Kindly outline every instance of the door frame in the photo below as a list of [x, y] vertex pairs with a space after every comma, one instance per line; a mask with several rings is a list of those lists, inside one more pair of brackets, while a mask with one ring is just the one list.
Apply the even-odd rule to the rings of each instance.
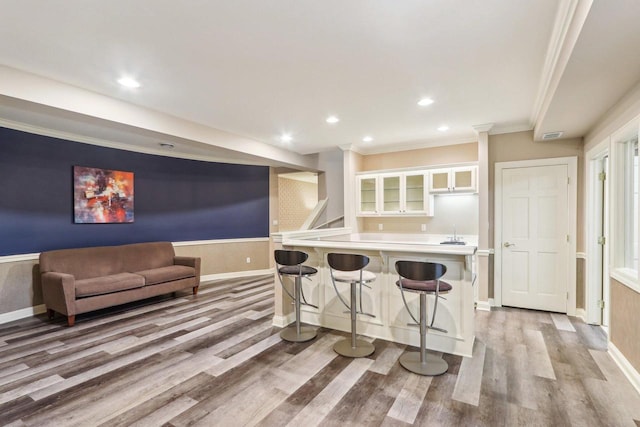
[[494, 258], [494, 306], [502, 306], [502, 231], [503, 221], [501, 209], [503, 190], [502, 186], [503, 170], [508, 169], [547, 166], [566, 165], [569, 179], [568, 188], [567, 234], [569, 238], [569, 264], [567, 274], [567, 314], [574, 316], [576, 312], [576, 248], [577, 226], [577, 156], [572, 157], [565, 157], [505, 162], [495, 162], [494, 197], [494, 247], [495, 251]]
[[[598, 181], [601, 160], [610, 153], [610, 137], [606, 139], [591, 149], [586, 154], [586, 161], [588, 165], [586, 169], [586, 177], [587, 189], [586, 193], [587, 209], [585, 213], [586, 235], [585, 247], [586, 251], [585, 270], [585, 321], [590, 324], [600, 325], [604, 323], [608, 326], [608, 319], [604, 318], [607, 311], [600, 309], [598, 303], [605, 287], [604, 281], [608, 276], [609, 242], [609, 224], [605, 222], [603, 234], [607, 242], [602, 249], [603, 253], [603, 263], [598, 261], [597, 256], [600, 250], [597, 240], [599, 236], [600, 225], [597, 221], [600, 217], [595, 211], [600, 207], [599, 203], [603, 203], [605, 211], [609, 209], [609, 200], [600, 199], [604, 196], [599, 194]], [[606, 295], [604, 300], [606, 304], [610, 304], [610, 296]], [[605, 185], [610, 186], [610, 175], [605, 182]], [[609, 174], [611, 169], [609, 166]]]

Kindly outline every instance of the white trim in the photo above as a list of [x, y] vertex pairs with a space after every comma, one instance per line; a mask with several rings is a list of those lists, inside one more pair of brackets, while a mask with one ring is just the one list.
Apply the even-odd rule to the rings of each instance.
[[[260, 237], [258, 238], [223, 239], [209, 240], [175, 242], [171, 242], [174, 247], [178, 247], [202, 245], [223, 244], [241, 243], [264, 242], [270, 242], [270, 237]], [[30, 253], [28, 254], [21, 254], [4, 256], [0, 256], [0, 264], [6, 263], [38, 260], [40, 253]]]
[[231, 272], [210, 274], [201, 276], [201, 285], [205, 282], [217, 280], [221, 280], [238, 278], [245, 277], [264, 275], [275, 274], [275, 269], [271, 268], [269, 269], [254, 270]]
[[482, 311], [491, 311], [491, 305], [489, 301], [477, 301], [476, 304], [476, 309]]
[[28, 261], [38, 260], [39, 258], [40, 253], [31, 253], [29, 254], [23, 254], [3, 256], [0, 256], [0, 264], [4, 263], [8, 263]]
[[612, 269], [610, 272], [610, 277], [638, 293], [640, 293], [640, 286], [636, 277], [637, 271], [629, 269], [621, 268], [616, 269]]
[[34, 316], [46, 312], [46, 306], [43, 304], [40, 305], [17, 310], [10, 312], [0, 314], [0, 324], [2, 324], [17, 320]]
[[274, 315], [272, 325], [276, 327], [283, 328], [287, 327], [289, 325], [295, 321], [295, 313], [290, 313], [286, 316]]
[[612, 342], [608, 342], [608, 347], [609, 353], [614, 361], [622, 371], [625, 376], [631, 383], [638, 393], [640, 393], [640, 375], [638, 372], [620, 351]]
[[268, 237], [261, 237], [257, 238], [246, 238], [226, 239], [204, 240], [193, 241], [171, 242], [174, 247], [192, 246], [199, 245], [224, 244], [229, 243], [240, 243], [263, 242], [269, 242], [270, 238]]
[[541, 123], [545, 117], [573, 51], [592, 4], [593, 0], [584, 1], [578, 0], [569, 0], [560, 2], [558, 8], [544, 63], [541, 77], [529, 123], [534, 130], [534, 139], [539, 140], [542, 132]]
[[494, 266], [494, 297], [496, 306], [501, 306], [502, 283], [501, 279], [502, 263], [502, 214], [501, 210], [502, 202], [502, 175], [503, 169], [560, 165], [566, 165], [569, 180], [568, 191], [568, 214], [567, 233], [569, 237], [569, 263], [567, 275], [567, 290], [568, 294], [567, 307], [567, 315], [575, 316], [576, 306], [576, 266], [577, 216], [577, 157], [557, 157], [559, 158], [536, 159], [519, 161], [499, 162], [495, 163], [494, 195], [494, 243], [495, 247]]
[[586, 253], [584, 252], [576, 252], [576, 258], [578, 259], [582, 259], [586, 260], [587, 258]]
[[478, 249], [476, 252], [477, 255], [483, 257], [488, 257], [493, 254], [495, 254], [495, 250], [492, 248], [488, 249]]
[[587, 323], [586, 318], [586, 310], [582, 308], [578, 308], [577, 307], [575, 316], [579, 318], [584, 322]]
[[[606, 262], [599, 262], [601, 249], [605, 251], [604, 258], [608, 260], [610, 241], [602, 249], [598, 243], [601, 226], [599, 222], [603, 220], [599, 213], [601, 208], [600, 204], [604, 204], [605, 210], [608, 205], [607, 201], [601, 198], [597, 175], [601, 172], [600, 163], [605, 156], [609, 155], [610, 145], [610, 138], [608, 137], [588, 151], [585, 156], [585, 176], [586, 202], [584, 239], [586, 252], [585, 260], [590, 260], [594, 262], [586, 262], [584, 271], [585, 291], [586, 324], [602, 324], [604, 313], [599, 304], [603, 290], [602, 278], [606, 276], [604, 272]], [[609, 241], [609, 232], [605, 229], [603, 235]], [[604, 300], [609, 302], [609, 295], [604, 295]], [[612, 180], [608, 176], [607, 185]], [[609, 321], [604, 318], [604, 322]]]
[[489, 298], [488, 300], [489, 304], [491, 307], [495, 307], [497, 306], [494, 298]]

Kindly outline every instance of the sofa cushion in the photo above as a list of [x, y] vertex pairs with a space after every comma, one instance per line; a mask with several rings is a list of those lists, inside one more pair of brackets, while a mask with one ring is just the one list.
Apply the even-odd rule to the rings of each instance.
[[123, 245], [118, 248], [119, 253], [122, 257], [122, 271], [131, 272], [149, 270], [157, 268], [170, 266], [174, 265], [174, 259], [175, 253], [172, 243], [168, 242], [152, 242], [148, 243], [142, 243]]
[[76, 280], [75, 285], [76, 298], [100, 295], [114, 292], [143, 287], [145, 283], [144, 277], [136, 274], [128, 273], [121, 273], [117, 274], [80, 280]]
[[134, 273], [144, 277], [146, 285], [150, 285], [172, 281], [195, 276], [195, 269], [192, 267], [180, 265], [173, 265], [171, 266], [163, 267], [140, 271]]

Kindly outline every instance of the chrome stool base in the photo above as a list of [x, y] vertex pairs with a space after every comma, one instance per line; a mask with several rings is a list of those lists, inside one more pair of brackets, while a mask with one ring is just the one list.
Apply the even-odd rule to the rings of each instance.
[[300, 332], [298, 333], [296, 325], [290, 326], [284, 329], [280, 332], [280, 336], [283, 340], [291, 342], [305, 342], [314, 339], [317, 335], [316, 329], [309, 327], [300, 327]]
[[335, 352], [343, 356], [356, 358], [359, 357], [365, 357], [371, 355], [375, 350], [374, 345], [365, 340], [356, 339], [356, 346], [352, 347], [352, 339], [346, 339], [340, 341], [335, 344], [333, 348]]
[[440, 357], [427, 353], [425, 362], [421, 364], [419, 352], [405, 352], [399, 359], [400, 364], [406, 369], [412, 372], [420, 375], [435, 376], [443, 374], [448, 370], [448, 363]]

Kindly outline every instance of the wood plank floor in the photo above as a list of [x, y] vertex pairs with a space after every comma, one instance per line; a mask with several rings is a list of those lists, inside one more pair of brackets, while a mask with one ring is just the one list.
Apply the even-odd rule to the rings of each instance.
[[0, 425], [62, 426], [368, 426], [640, 426], [640, 398], [606, 352], [606, 341], [599, 329], [567, 316], [516, 309], [502, 309], [476, 313], [476, 340], [473, 359], [443, 354], [450, 367], [446, 374], [436, 377], [421, 377], [405, 371], [397, 361], [406, 346], [375, 339], [376, 352], [368, 358], [350, 359], [336, 355], [331, 346], [347, 334], [321, 328], [312, 342], [294, 344], [280, 341], [278, 328], [270, 326], [273, 313], [273, 277], [266, 276], [216, 282], [202, 286], [199, 296], [182, 293], [79, 316], [75, 327], [65, 328], [62, 317], [50, 322], [42, 316], [0, 325]]

